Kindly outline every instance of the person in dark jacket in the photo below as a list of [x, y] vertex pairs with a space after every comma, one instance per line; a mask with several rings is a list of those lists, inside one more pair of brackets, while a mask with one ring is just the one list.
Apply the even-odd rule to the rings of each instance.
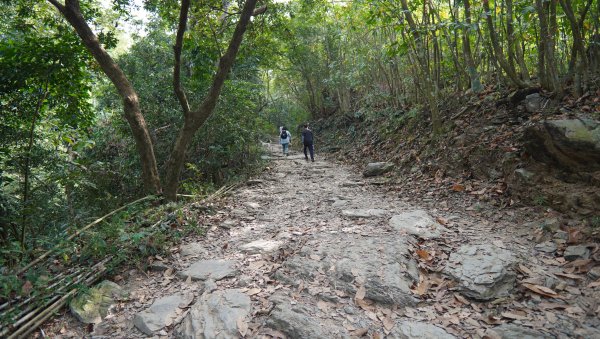
[[310, 153], [310, 158], [313, 163], [314, 161], [314, 139], [312, 130], [309, 129], [309, 126], [307, 122], [305, 125], [304, 123], [304, 128], [301, 135], [302, 139], [302, 142], [304, 146], [304, 150], [305, 160], [308, 161], [308, 158], [307, 149]]

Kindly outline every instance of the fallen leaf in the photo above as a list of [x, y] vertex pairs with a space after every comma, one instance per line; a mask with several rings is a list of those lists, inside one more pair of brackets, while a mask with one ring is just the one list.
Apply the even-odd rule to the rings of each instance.
[[22, 289], [22, 294], [25, 295], [29, 295], [31, 291], [33, 288], [33, 284], [28, 280], [23, 284]]
[[525, 266], [521, 264], [519, 264], [518, 267], [518, 269], [520, 272], [529, 276], [533, 276], [534, 274], [530, 269]]
[[565, 273], [560, 273], [560, 272], [558, 273], [554, 273], [555, 276], [563, 277], [571, 279], [578, 280], [583, 279], [583, 277], [578, 275]]
[[418, 256], [422, 259], [427, 261], [431, 260], [431, 257], [428, 251], [422, 249], [418, 249], [416, 252]]
[[442, 217], [436, 217], [436, 221], [441, 224], [445, 226], [447, 226], [449, 222], [448, 221], [448, 220]]
[[454, 296], [456, 300], [463, 304], [468, 305], [471, 303], [465, 298], [462, 295], [455, 293]]
[[381, 339], [381, 335], [379, 333], [375, 332], [374, 334], [373, 332], [372, 339]]
[[425, 295], [428, 291], [430, 286], [429, 281], [426, 276], [423, 272], [419, 275], [419, 282], [415, 289], [411, 290], [414, 291], [412, 292], [420, 296]]
[[242, 337], [245, 337], [249, 329], [247, 321], [243, 318], [245, 317], [241, 317], [237, 319], [237, 327], [239, 332]]
[[516, 313], [510, 312], [502, 312], [501, 315], [506, 318], [517, 320], [521, 320], [528, 319], [528, 317]]
[[599, 287], [600, 285], [600, 279], [587, 285], [588, 288], [592, 288]]
[[465, 190], [465, 186], [461, 184], [457, 184], [457, 183], [452, 185], [451, 189], [456, 192], [460, 192]]
[[311, 259], [317, 261], [321, 260], [321, 257], [315, 254], [313, 254], [309, 256], [310, 258]]
[[174, 273], [174, 269], [170, 267], [166, 270], [164, 272], [163, 276], [166, 277], [171, 277]]
[[328, 312], [329, 308], [328, 303], [324, 301], [320, 300], [317, 302], [317, 306], [321, 311], [326, 312]]
[[361, 337], [367, 334], [368, 332], [368, 328], [359, 328], [361, 329], [357, 329], [351, 332], [350, 333], [351, 336]]
[[263, 290], [259, 288], [251, 288], [253, 289], [249, 289], [246, 293], [248, 296], [252, 296], [257, 294], [261, 292]]
[[560, 297], [556, 292], [549, 288], [539, 285], [532, 284], [526, 283], [522, 283], [522, 285], [531, 291], [538, 294], [549, 297], [556, 298], [560, 298]]
[[390, 318], [392, 317], [386, 316], [382, 321], [384, 327], [387, 331], [391, 331], [395, 325], [395, 322]]
[[366, 290], [364, 286], [365, 285], [361, 285], [358, 289], [355, 295], [354, 299], [357, 300], [363, 300], [366, 295]]

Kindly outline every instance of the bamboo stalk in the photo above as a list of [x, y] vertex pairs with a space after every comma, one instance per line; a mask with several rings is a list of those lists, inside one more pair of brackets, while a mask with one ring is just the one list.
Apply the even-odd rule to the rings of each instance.
[[[44, 323], [47, 319], [51, 317], [54, 312], [59, 310], [66, 302], [69, 298], [73, 296], [77, 293], [78, 289], [74, 288], [67, 293], [58, 300], [42, 310], [38, 315], [9, 336], [8, 339], [20, 338], [26, 336]], [[106, 271], [106, 268], [104, 268], [94, 274], [85, 280], [86, 284], [92, 283], [94, 281]]]
[[[130, 206], [146, 200], [154, 196], [146, 196], [125, 205], [97, 219], [93, 222], [89, 224], [78, 230], [73, 234], [66, 239], [67, 241], [71, 240], [93, 226], [99, 223], [108, 217]], [[38, 263], [52, 253], [62, 245], [58, 244], [52, 248], [38, 257], [27, 265], [18, 271], [15, 275], [19, 275], [23, 273], [34, 265]]]

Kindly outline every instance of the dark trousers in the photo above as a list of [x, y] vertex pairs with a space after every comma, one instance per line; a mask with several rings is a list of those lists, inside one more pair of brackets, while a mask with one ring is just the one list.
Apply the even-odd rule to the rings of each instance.
[[314, 147], [313, 143], [309, 143], [311, 144], [304, 144], [304, 154], [306, 159], [308, 159], [307, 148], [310, 153], [310, 157], [314, 162]]

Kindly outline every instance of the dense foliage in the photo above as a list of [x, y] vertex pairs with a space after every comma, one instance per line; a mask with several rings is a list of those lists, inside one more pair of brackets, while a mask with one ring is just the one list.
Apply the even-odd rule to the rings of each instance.
[[[442, 108], [446, 99], [471, 93], [489, 93], [492, 88], [520, 89], [538, 86], [556, 100], [597, 92], [600, 76], [600, 3], [589, 0], [524, 1], [520, 0], [451, 1], [425, 0], [412, 1], [360, 0], [345, 2], [306, 0], [273, 3], [259, 2], [257, 6], [267, 5], [266, 13], [259, 11], [248, 20], [243, 41], [233, 55], [235, 63], [223, 73], [219, 66], [229, 51], [246, 2], [226, 2], [209, 0], [191, 4], [188, 12], [182, 11], [190, 1], [144, 1], [152, 16], [144, 31], [128, 36], [130, 48], [124, 49], [122, 25], [128, 16], [130, 1], [58, 0], [0, 1], [0, 228], [1, 266], [12, 264], [24, 253], [31, 255], [99, 215], [148, 192], [147, 154], [155, 160], [154, 192], [166, 178], [184, 193], [203, 193], [239, 175], [260, 157], [259, 141], [283, 124], [293, 130], [307, 120], [336, 116], [353, 121], [381, 120], [381, 135], [388, 135], [400, 124], [413, 119], [429, 120], [434, 135], [443, 134], [447, 119]], [[75, 4], [93, 33], [131, 86], [125, 92], [90, 47], [83, 44], [65, 10], [67, 4]], [[134, 94], [140, 106], [128, 113], [127, 93]], [[212, 92], [215, 80], [222, 73], [226, 75], [222, 88]], [[179, 156], [186, 162], [181, 172], [173, 160]], [[136, 131], [136, 126], [145, 128], [149, 141]], [[143, 142], [152, 147], [141, 152]], [[200, 119], [190, 118], [200, 111]], [[119, 54], [114, 49], [120, 41]], [[143, 123], [133, 121], [141, 116]]]

